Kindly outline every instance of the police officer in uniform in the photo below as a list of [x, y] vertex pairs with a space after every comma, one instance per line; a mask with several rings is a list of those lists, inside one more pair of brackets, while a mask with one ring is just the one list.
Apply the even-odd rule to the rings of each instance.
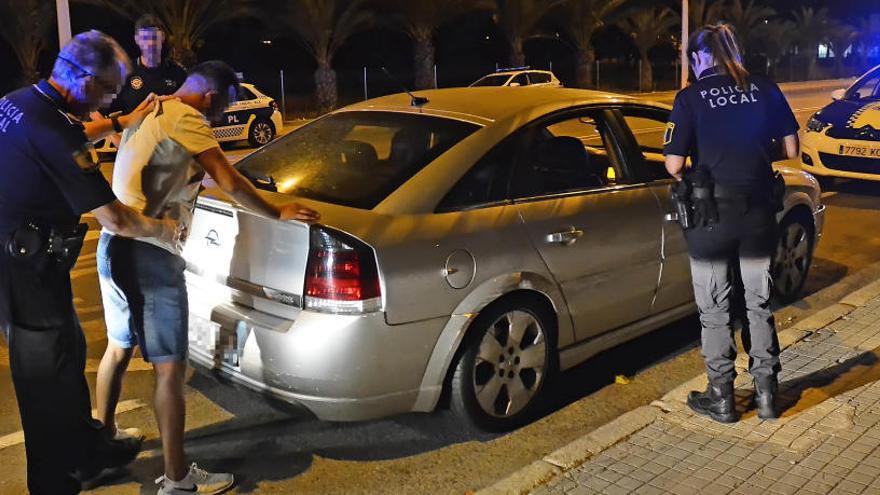
[[[738, 421], [733, 390], [736, 350], [731, 313], [733, 263], [737, 263], [742, 280], [748, 331], [743, 333], [745, 347], [750, 357], [750, 371], [756, 389], [755, 400], [759, 417], [766, 419], [776, 418], [777, 375], [780, 370], [778, 340], [769, 301], [772, 287], [771, 260], [776, 244], [776, 213], [781, 207], [784, 184], [771, 168], [777, 142], [783, 147], [785, 157], [798, 157], [797, 121], [778, 85], [765, 78], [749, 74], [742, 65], [739, 46], [731, 28], [724, 24], [701, 28], [689, 40], [688, 53], [696, 81], [677, 95], [666, 131], [665, 150], [667, 172], [682, 181], [677, 187], [678, 197], [689, 201], [690, 225], [683, 224], [691, 261], [692, 278], [702, 326], [702, 350], [709, 379], [707, 391], [690, 393], [687, 404], [696, 412], [726, 423]], [[686, 157], [691, 157], [692, 167], [686, 167]]]
[[186, 78], [186, 71], [179, 65], [170, 59], [163, 56], [163, 49], [166, 35], [159, 21], [155, 16], [148, 14], [139, 18], [135, 24], [135, 41], [141, 53], [132, 71], [128, 76], [122, 90], [110, 108], [110, 112], [130, 113], [150, 94], [163, 95], [173, 94], [183, 83]]
[[180, 236], [174, 221], [149, 219], [119, 203], [89, 154], [87, 136], [96, 138], [136, 123], [149, 109], [141, 108], [138, 114], [92, 122], [87, 129], [79, 119], [107, 103], [120, 88], [131, 64], [118, 43], [98, 31], [79, 34], [61, 49], [50, 78], [8, 94], [0, 100], [0, 236], [0, 324], [9, 344], [10, 365], [25, 437], [28, 489], [34, 495], [63, 495], [80, 492], [80, 482], [104, 468], [122, 466], [135, 458], [141, 441], [120, 441], [109, 437], [92, 417], [89, 392], [84, 373], [86, 356], [84, 336], [74, 309], [69, 272], [78, 255], [87, 229], [80, 222], [80, 215], [91, 211], [102, 225], [125, 231], [127, 236], [172, 239]]

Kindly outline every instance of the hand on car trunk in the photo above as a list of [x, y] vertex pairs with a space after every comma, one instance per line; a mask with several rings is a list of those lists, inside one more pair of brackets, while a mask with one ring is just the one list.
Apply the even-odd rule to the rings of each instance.
[[317, 222], [321, 217], [319, 213], [298, 203], [291, 203], [280, 207], [279, 220], [295, 220], [310, 223]]

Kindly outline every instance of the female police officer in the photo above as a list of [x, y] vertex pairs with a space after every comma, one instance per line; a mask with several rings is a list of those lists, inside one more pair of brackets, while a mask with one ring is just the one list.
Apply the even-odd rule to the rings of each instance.
[[[797, 122], [780, 89], [767, 79], [749, 74], [742, 65], [739, 47], [732, 29], [724, 24], [703, 27], [689, 39], [688, 53], [696, 81], [677, 95], [667, 128], [665, 141], [666, 169], [673, 177], [683, 179], [695, 213], [695, 225], [685, 230], [691, 262], [692, 278], [702, 326], [702, 346], [709, 382], [706, 392], [691, 392], [687, 403], [694, 411], [722, 422], [735, 422], [738, 418], [735, 408], [733, 387], [736, 351], [731, 318], [732, 262], [738, 262], [742, 278], [750, 339], [743, 338], [750, 357], [750, 373], [754, 380], [758, 414], [763, 420], [777, 417], [774, 401], [779, 369], [779, 349], [774, 320], [769, 303], [771, 284], [770, 266], [776, 238], [775, 214], [782, 198], [771, 165], [774, 142], [781, 142], [788, 159], [798, 156]], [[694, 165], [685, 171], [685, 160], [689, 155]]]

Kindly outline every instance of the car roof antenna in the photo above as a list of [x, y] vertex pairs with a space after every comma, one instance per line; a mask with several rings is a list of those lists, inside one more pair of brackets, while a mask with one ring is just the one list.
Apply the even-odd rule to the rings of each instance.
[[421, 107], [430, 102], [427, 98], [415, 95], [410, 91], [401, 82], [386, 69], [386, 67], [382, 66], [381, 69], [390, 79], [401, 87], [406, 94], [410, 96], [411, 100], [411, 106], [416, 107]]

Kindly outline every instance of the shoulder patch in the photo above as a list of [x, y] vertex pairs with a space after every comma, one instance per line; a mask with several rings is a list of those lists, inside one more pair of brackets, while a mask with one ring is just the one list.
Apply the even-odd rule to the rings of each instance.
[[675, 128], [675, 122], [668, 122], [664, 134], [664, 143], [663, 141], [664, 146], [671, 144]]
[[130, 85], [132, 89], [136, 90], [140, 90], [143, 86], [143, 80], [140, 76], [136, 76], [131, 78]]
[[97, 155], [93, 148], [90, 144], [86, 144], [72, 153], [73, 160], [83, 173], [90, 174], [97, 172], [99, 169], [100, 165], [97, 159]]

